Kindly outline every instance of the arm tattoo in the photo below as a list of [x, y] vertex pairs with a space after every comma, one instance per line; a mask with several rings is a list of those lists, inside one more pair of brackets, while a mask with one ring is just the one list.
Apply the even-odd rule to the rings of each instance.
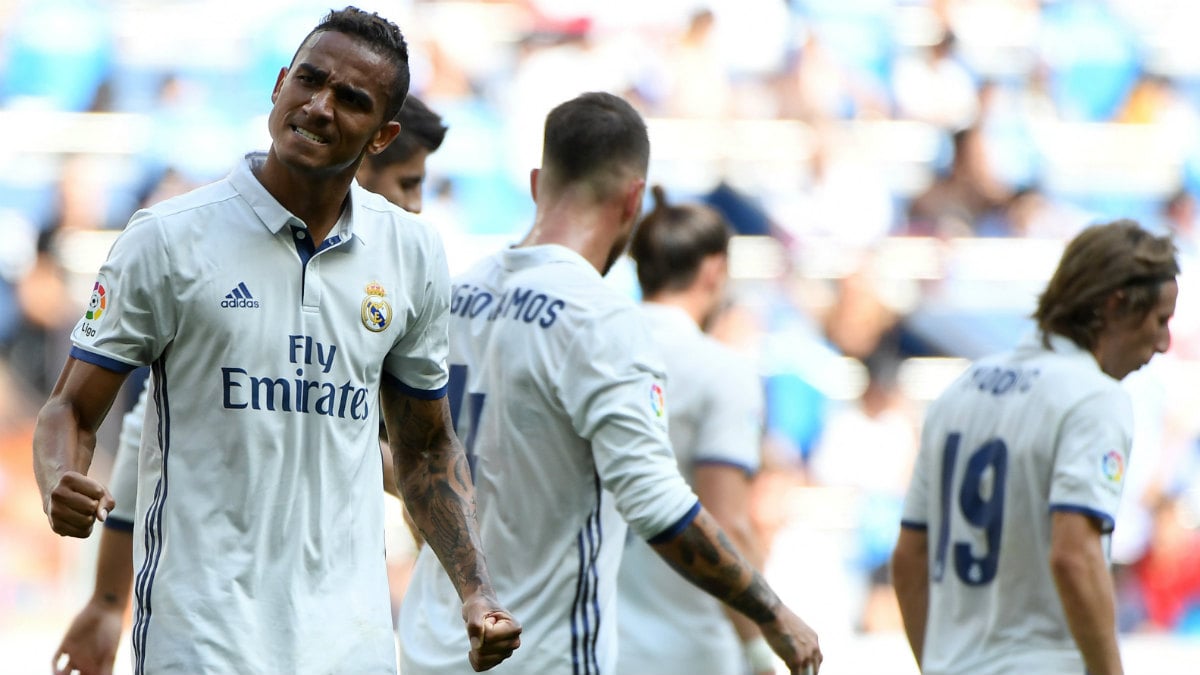
[[759, 573], [751, 567], [707, 513], [702, 512], [691, 525], [673, 540], [655, 546], [673, 568], [691, 582], [759, 624], [775, 620], [781, 602]]
[[477, 532], [474, 490], [463, 449], [451, 430], [448, 410], [444, 400], [424, 401], [396, 393], [384, 397], [390, 449], [393, 454], [397, 483], [412, 516], [426, 541], [438, 556], [461, 598], [481, 586], [490, 586]]

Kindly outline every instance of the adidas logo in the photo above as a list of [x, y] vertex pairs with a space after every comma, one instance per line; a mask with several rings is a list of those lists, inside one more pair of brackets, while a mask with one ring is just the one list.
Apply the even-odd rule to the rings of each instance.
[[220, 304], [221, 308], [258, 308], [261, 304], [255, 300], [244, 282], [240, 282], [231, 292], [227, 294]]

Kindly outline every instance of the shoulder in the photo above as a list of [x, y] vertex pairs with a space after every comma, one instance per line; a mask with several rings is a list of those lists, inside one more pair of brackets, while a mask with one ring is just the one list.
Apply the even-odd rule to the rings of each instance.
[[456, 286], [475, 285], [495, 277], [500, 267], [500, 252], [485, 256], [472, 264], [463, 271], [455, 275], [452, 279], [452, 284]]
[[142, 210], [152, 218], [165, 221], [169, 221], [194, 211], [227, 206], [240, 195], [237, 191], [227, 180], [222, 179], [179, 195], [168, 198]]
[[121, 235], [122, 239], [146, 242], [158, 238], [162, 247], [169, 249], [191, 246], [196, 238], [222, 237], [233, 223], [244, 222], [244, 218], [252, 217], [253, 212], [240, 197], [238, 193], [227, 180], [222, 179], [140, 209], [132, 215]]
[[697, 348], [700, 355], [713, 364], [714, 369], [721, 369], [754, 370], [753, 361], [746, 355], [706, 333], [702, 333], [697, 343]]
[[421, 217], [403, 210], [380, 196], [354, 184], [351, 197], [354, 210], [354, 232], [370, 246], [384, 245], [397, 247], [407, 265], [418, 264], [444, 258], [444, 250], [441, 236], [436, 227]]

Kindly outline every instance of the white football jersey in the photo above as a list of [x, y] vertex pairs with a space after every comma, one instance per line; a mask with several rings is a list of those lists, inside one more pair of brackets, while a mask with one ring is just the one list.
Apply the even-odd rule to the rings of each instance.
[[436, 230], [354, 183], [343, 215], [321, 247], [314, 251], [305, 227], [267, 192], [250, 170], [263, 156], [251, 155], [225, 179], [136, 213], [102, 266], [86, 314], [74, 329], [72, 356], [119, 372], [151, 364], [154, 383], [140, 451], [135, 537], [135, 673], [390, 673], [397, 668], [384, 560], [383, 500], [377, 403], [383, 378], [411, 395], [431, 399], [445, 396], [449, 283], [445, 259]]
[[1052, 334], [1050, 351], [1042, 345], [1040, 336], [1029, 336], [1013, 352], [977, 361], [944, 392], [928, 411], [913, 477], [906, 499], [902, 526], [928, 532], [931, 590], [922, 665], [927, 675], [1082, 674], [1085, 666], [1069, 631], [1049, 566], [1051, 512], [1061, 510], [1089, 514], [1111, 532], [1132, 442], [1132, 405], [1118, 381], [1101, 372], [1093, 356], [1066, 338]]
[[[701, 331], [693, 319], [680, 308], [645, 302], [642, 306], [655, 344], [666, 365], [670, 423], [669, 435], [681, 471], [690, 483], [695, 466], [722, 463], [753, 475], [759, 467], [763, 409], [762, 386], [753, 365], [731, 349]], [[618, 580], [619, 650], [617, 673], [645, 675], [739, 675], [746, 667], [740, 642], [719, 601], [681, 577], [643, 540], [628, 538]]]
[[[662, 367], [634, 302], [606, 285], [595, 269], [577, 253], [559, 245], [507, 249], [487, 258], [455, 281], [451, 309], [450, 401], [457, 429], [467, 451], [475, 482], [480, 536], [499, 601], [523, 624], [522, 647], [493, 672], [518, 674], [613, 673], [616, 659], [616, 576], [628, 524], [634, 535], [645, 539], [670, 538], [687, 526], [699, 508], [698, 500], [680, 475], [668, 442]], [[468, 645], [458, 597], [431, 549], [422, 549], [400, 612], [401, 671], [406, 675], [469, 672]]]
[[108, 488], [116, 503], [104, 523], [105, 527], [128, 531], [133, 531], [136, 517], [136, 503], [138, 474], [137, 465], [145, 416], [147, 411], [151, 383], [148, 377], [142, 387], [135, 405], [123, 417]]

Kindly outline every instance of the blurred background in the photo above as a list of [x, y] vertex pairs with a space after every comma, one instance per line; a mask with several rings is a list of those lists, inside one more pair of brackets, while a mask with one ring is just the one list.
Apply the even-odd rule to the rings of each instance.
[[[1200, 3], [1171, 0], [579, 0], [472, 1], [358, 2], [398, 22], [410, 42], [414, 92], [443, 116], [450, 129], [442, 149], [431, 157], [424, 215], [442, 230], [453, 272], [521, 236], [532, 220], [527, 171], [538, 163], [543, 115], [556, 104], [588, 89], [618, 92], [636, 105], [648, 121], [652, 144], [651, 177], [675, 200], [701, 200], [723, 211], [736, 228], [729, 304], [710, 330], [755, 359], [767, 394], [766, 467], [757, 481], [756, 522], [772, 544], [766, 575], [821, 634], [828, 673], [913, 673], [886, 571], [924, 406], [974, 357], [1010, 346], [1033, 326], [1028, 316], [1067, 239], [1090, 223], [1126, 217], [1176, 237], [1184, 268], [1172, 350], [1125, 380], [1135, 403], [1138, 433], [1112, 548], [1118, 584], [1127, 673], [1194, 673], [1200, 645], [1200, 302], [1195, 299], [1200, 178]], [[49, 531], [31, 474], [33, 418], [54, 383], [100, 262], [135, 208], [224, 176], [242, 154], [269, 145], [265, 122], [275, 77], [330, 4], [295, 0], [0, 0], [0, 353], [0, 672], [45, 672], [63, 630], [91, 591], [96, 540], [61, 540]], [[107, 476], [121, 410], [114, 409], [101, 434], [93, 474]], [[636, 294], [630, 265], [614, 269], [609, 282]]]

